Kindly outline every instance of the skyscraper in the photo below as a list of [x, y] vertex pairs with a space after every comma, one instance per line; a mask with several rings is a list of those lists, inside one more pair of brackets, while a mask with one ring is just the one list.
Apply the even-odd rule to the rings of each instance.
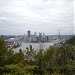
[[31, 32], [29, 30], [28, 32], [28, 37], [32, 36], [31, 35]]
[[39, 33], [39, 41], [42, 41], [42, 33]]

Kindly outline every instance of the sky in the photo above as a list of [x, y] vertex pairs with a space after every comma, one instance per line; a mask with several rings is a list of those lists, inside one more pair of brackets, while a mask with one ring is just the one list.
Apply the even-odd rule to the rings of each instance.
[[36, 31], [37, 33], [42, 32], [48, 35], [52, 34], [55, 35], [53, 34], [57, 35], [60, 30], [61, 36], [62, 34], [66, 35], [70, 34], [74, 34], [74, 0], [0, 0], [0, 35], [16, 35], [27, 34], [28, 29], [29, 30], [33, 33], [32, 34]]

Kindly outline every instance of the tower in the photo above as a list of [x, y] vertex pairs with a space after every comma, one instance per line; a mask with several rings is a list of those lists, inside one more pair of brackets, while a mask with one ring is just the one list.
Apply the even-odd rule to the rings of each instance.
[[31, 33], [28, 29], [28, 37], [32, 36], [31, 35]]

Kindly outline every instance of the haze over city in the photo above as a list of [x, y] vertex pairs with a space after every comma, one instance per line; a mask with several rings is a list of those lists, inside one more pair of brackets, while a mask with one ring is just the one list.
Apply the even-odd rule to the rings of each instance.
[[37, 33], [42, 32], [48, 35], [52, 34], [56, 34], [57, 36], [59, 29], [62, 35], [63, 34], [67, 35], [71, 34], [74, 34], [74, 3], [73, 5], [74, 1], [72, 0], [0, 0], [0, 35], [4, 34], [7, 35], [5, 34], [17, 35], [22, 34], [26, 34], [29, 29], [33, 34], [36, 30]]

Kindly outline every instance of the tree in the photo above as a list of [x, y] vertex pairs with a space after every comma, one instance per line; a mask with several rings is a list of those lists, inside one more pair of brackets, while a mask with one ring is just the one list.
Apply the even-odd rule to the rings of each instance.
[[0, 67], [5, 65], [6, 64], [7, 56], [8, 51], [10, 51], [10, 48], [6, 45], [5, 41], [1, 36], [0, 39]]
[[43, 55], [43, 50], [41, 48], [38, 53], [37, 53], [35, 57], [36, 63], [36, 67], [34, 69], [34, 75], [36, 74], [43, 75], [44, 75], [44, 69], [43, 65], [44, 67], [43, 61], [44, 63], [43, 58], [44, 60]]
[[17, 64], [20, 63], [24, 63], [25, 57], [25, 56], [22, 50], [20, 48], [19, 52], [16, 52], [13, 57], [14, 61], [13, 63]]
[[14, 60], [13, 55], [14, 57], [14, 52], [11, 48], [9, 51], [8, 49], [6, 56], [7, 56], [6, 59], [6, 63], [7, 65], [12, 64], [13, 64]]
[[75, 59], [75, 49], [71, 46], [73, 45], [66, 44], [62, 45], [57, 51], [56, 49], [55, 59], [56, 57], [56, 62], [57, 66], [64, 66], [74, 64], [72, 63]]
[[44, 56], [45, 66], [47, 67], [51, 66], [50, 67], [54, 65], [54, 49], [55, 48], [51, 47], [49, 48], [44, 52]]
[[32, 50], [32, 45], [30, 45], [29, 48], [25, 48], [27, 49], [26, 54], [26, 58], [27, 62], [31, 63], [30, 64], [34, 63], [35, 59], [34, 58], [36, 53], [35, 52], [33, 48]]
[[44, 61], [43, 59], [44, 65], [43, 63], [44, 67], [44, 68], [48, 74], [54, 73], [53, 72], [53, 68], [51, 67], [54, 67], [54, 62], [55, 64], [54, 59], [54, 54], [55, 48], [53, 47], [51, 47], [47, 49], [46, 50], [44, 53]]

